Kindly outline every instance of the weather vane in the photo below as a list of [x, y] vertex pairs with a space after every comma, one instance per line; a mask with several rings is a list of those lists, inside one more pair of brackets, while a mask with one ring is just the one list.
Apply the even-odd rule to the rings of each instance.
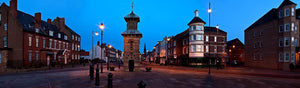
[[134, 2], [132, 0], [132, 4], [131, 8], [132, 6], [132, 12], [134, 7]]

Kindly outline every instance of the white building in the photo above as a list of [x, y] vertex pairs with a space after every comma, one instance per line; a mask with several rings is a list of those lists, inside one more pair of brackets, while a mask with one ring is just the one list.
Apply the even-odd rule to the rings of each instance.
[[99, 41], [98, 44], [93, 47], [93, 48], [89, 50], [89, 56], [90, 58], [88, 59], [92, 59], [95, 58], [93, 59], [97, 58], [101, 59], [106, 60], [106, 56], [104, 52], [105, 50], [104, 46], [101, 50], [100, 44], [99, 46]]

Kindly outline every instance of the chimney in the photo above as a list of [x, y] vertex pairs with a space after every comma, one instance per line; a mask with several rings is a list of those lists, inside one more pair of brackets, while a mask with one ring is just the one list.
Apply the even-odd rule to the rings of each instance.
[[11, 0], [10, 3], [10, 14], [15, 18], [17, 18], [17, 0]]
[[200, 11], [196, 10], [193, 12], [195, 13], [195, 17], [199, 17], [199, 12]]
[[37, 13], [35, 13], [35, 17], [34, 18], [36, 23], [35, 26], [36, 28], [40, 28], [41, 26], [41, 13], [39, 12]]
[[60, 31], [65, 30], [65, 18], [58, 18], [59, 22], [59, 29], [62, 30]]
[[97, 41], [97, 45], [100, 45], [100, 43], [101, 42]]
[[47, 23], [51, 24], [51, 19], [49, 17], [47, 20]]

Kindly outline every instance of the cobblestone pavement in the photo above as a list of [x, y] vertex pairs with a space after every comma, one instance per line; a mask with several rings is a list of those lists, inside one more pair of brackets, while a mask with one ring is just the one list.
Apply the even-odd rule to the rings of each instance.
[[[100, 87], [107, 88], [107, 77], [108, 73], [113, 73], [113, 88], [137, 88], [137, 83], [143, 80], [147, 83], [147, 88], [255, 88], [300, 88], [300, 79], [275, 78], [268, 77], [252, 76], [232, 74], [212, 74], [212, 78], [213, 82], [206, 81], [207, 76], [207, 72], [194, 72], [182, 70], [162, 69], [158, 67], [152, 68], [152, 72], [145, 72], [145, 67], [140, 67], [134, 72], [130, 72], [126, 71], [123, 67], [121, 69], [115, 68], [116, 71], [107, 71], [105, 66], [104, 69], [104, 73], [100, 73]], [[24, 73], [20, 73], [13, 75], [0, 75], [0, 88], [93, 88], [96, 80], [89, 80], [88, 74], [89, 70], [88, 66], [85, 67], [76, 67], [79, 69], [52, 71], [48, 71], [46, 70], [23, 74]]]

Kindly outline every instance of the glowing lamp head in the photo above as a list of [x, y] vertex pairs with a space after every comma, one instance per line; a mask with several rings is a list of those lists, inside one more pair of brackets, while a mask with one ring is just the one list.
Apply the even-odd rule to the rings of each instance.
[[170, 38], [167, 38], [167, 41], [170, 41]]
[[96, 37], [98, 35], [100, 34], [97, 32], [95, 32]]
[[100, 26], [99, 24], [99, 27], [102, 31], [104, 28], [104, 26], [102, 22]]
[[108, 44], [108, 48], [111, 48], [113, 46], [109, 45]]
[[212, 10], [210, 9], [208, 9], [208, 11], [210, 14]]
[[219, 25], [217, 24], [216, 28], [219, 29]]

